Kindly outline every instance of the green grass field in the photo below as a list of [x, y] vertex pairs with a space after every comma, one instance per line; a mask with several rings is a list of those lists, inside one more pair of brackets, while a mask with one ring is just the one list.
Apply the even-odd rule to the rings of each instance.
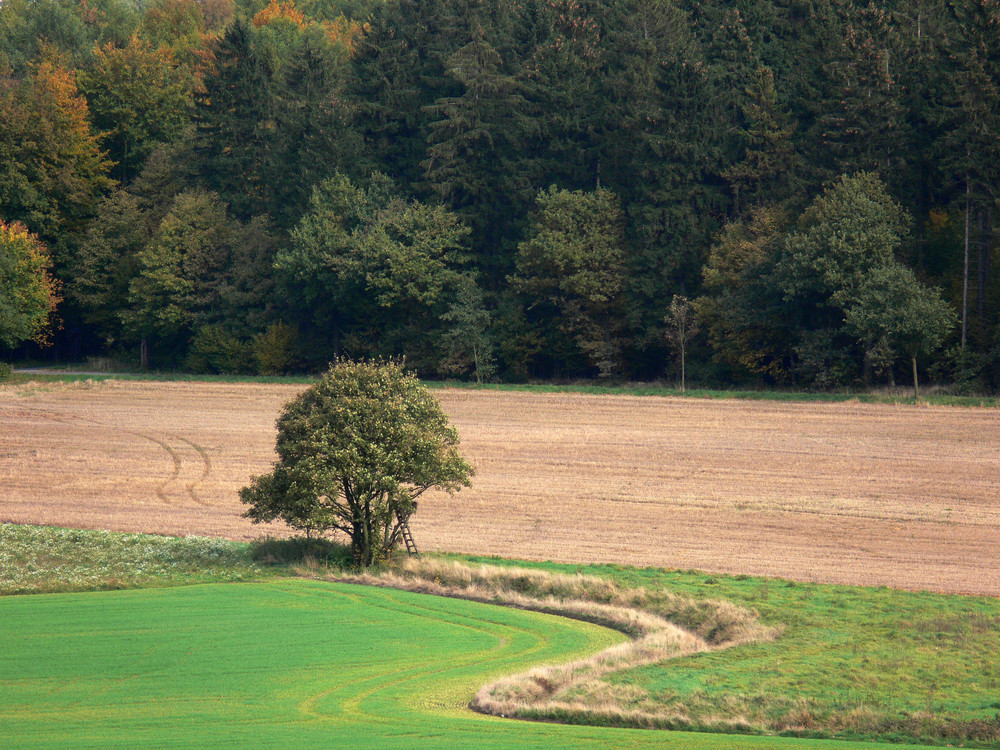
[[[1000, 708], [1000, 601], [621, 567], [536, 565], [553, 571], [593, 573], [625, 586], [726, 599], [755, 608], [766, 623], [783, 623], [786, 632], [776, 641], [683, 658], [613, 676], [666, 708], [681, 706], [695, 716], [742, 714], [764, 722], [796, 710], [818, 727], [844, 716], [838, 740], [569, 726], [508, 720], [474, 714], [465, 707], [481, 684], [537, 665], [567, 662], [621, 641], [623, 636], [607, 629], [551, 615], [385, 589], [292, 578], [290, 567], [255, 564], [245, 544], [0, 525], [6, 564], [0, 567], [0, 591], [115, 588], [152, 585], [156, 588], [0, 596], [0, 747], [228, 747], [240, 743], [256, 747], [611, 747], [835, 749], [875, 746], [847, 741], [856, 737], [942, 744], [942, 726], [966, 730], [978, 723], [992, 731]], [[919, 723], [893, 725], [884, 718], [915, 717]], [[263, 544], [265, 556], [281, 551]]]
[[166, 589], [6, 597], [0, 600], [4, 637], [0, 643], [0, 745], [7, 747], [283, 747], [658, 747], [679, 748], [852, 747], [849, 743], [568, 726], [512, 721], [472, 714], [464, 707], [474, 690], [489, 679], [539, 663], [563, 660], [597, 650], [623, 638], [608, 629], [547, 615], [398, 591], [286, 578], [258, 583], [200, 585]]

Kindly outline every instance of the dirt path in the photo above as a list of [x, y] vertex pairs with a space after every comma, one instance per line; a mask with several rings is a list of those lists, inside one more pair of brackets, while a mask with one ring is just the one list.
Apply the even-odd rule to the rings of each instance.
[[[435, 392], [462, 436], [464, 449], [479, 469], [472, 490], [424, 498], [412, 527], [420, 548], [571, 562], [612, 562], [944, 591], [1000, 595], [1000, 572], [995, 562], [1000, 535], [1000, 410], [881, 405], [757, 402], [449, 390]], [[255, 527], [242, 520], [236, 491], [273, 461], [274, 421], [280, 407], [303, 386], [106, 381], [92, 383], [0, 387], [0, 520], [245, 539], [282, 530]]]

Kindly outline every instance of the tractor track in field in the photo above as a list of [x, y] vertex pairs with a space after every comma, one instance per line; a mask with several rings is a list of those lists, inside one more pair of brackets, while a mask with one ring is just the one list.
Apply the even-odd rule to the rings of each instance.
[[[147, 432], [124, 428], [109, 422], [103, 422], [70, 413], [62, 413], [20, 404], [20, 409], [38, 419], [46, 420], [71, 427], [81, 427], [89, 433], [120, 434], [146, 441], [156, 446], [166, 455], [170, 466], [169, 475], [157, 484], [154, 491], [160, 502], [167, 505], [183, 504], [188, 500], [197, 505], [207, 507], [212, 504], [198, 493], [198, 487], [210, 480], [212, 473], [212, 462], [208, 451], [201, 445], [178, 434], [165, 433], [160, 436]], [[21, 454], [17, 451], [0, 453], [0, 459], [15, 459]], [[16, 414], [0, 415], [5, 423], [17, 420]], [[146, 469], [151, 469], [157, 460], [151, 459]], [[38, 449], [34, 449], [34, 456], [38, 457]]]

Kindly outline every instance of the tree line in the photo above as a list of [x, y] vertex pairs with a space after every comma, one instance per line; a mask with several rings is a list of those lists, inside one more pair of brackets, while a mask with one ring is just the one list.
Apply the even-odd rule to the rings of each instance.
[[[995, 279], [1000, 152], [1000, 0], [881, 0], [269, 0], [5, 0], [0, 9], [0, 220], [21, 248], [28, 235], [48, 258], [37, 270], [51, 281], [45, 314], [59, 300], [49, 356], [109, 355], [155, 366], [222, 372], [316, 371], [335, 357], [400, 356], [424, 375], [511, 380], [582, 377], [649, 379], [680, 374], [681, 340], [687, 376], [701, 382], [827, 387], [894, 382], [919, 367], [972, 390], [1000, 387], [1000, 290]], [[33, 331], [0, 338], [8, 348], [38, 332]]]

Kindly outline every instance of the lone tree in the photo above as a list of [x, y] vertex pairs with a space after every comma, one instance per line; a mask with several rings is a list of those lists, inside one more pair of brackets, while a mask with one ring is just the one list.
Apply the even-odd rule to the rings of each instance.
[[686, 351], [689, 341], [699, 333], [696, 311], [687, 297], [680, 295], [675, 295], [672, 299], [668, 314], [664, 317], [664, 321], [667, 325], [665, 335], [669, 343], [673, 345], [679, 352], [681, 360], [681, 393], [686, 392]]
[[475, 469], [458, 453], [458, 433], [448, 425], [446, 415], [424, 386], [398, 362], [352, 362], [343, 360], [335, 362], [321, 380], [285, 406], [278, 420], [277, 451], [279, 458], [270, 474], [253, 478], [250, 485], [240, 491], [240, 500], [251, 508], [243, 515], [257, 524], [280, 519], [293, 528], [306, 531], [307, 537], [338, 529], [350, 537], [355, 564], [367, 567], [385, 558], [402, 537], [402, 527], [416, 508], [416, 498], [432, 487], [452, 493], [469, 484]]

